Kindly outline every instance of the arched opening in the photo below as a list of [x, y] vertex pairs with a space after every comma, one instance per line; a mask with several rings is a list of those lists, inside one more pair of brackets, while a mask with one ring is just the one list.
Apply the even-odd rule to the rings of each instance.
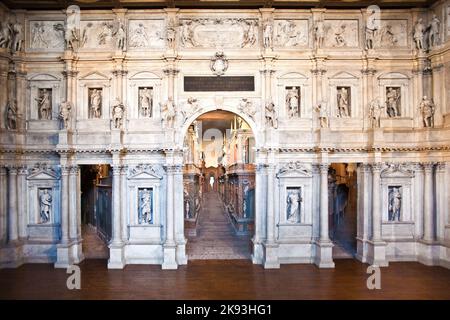
[[239, 116], [229, 111], [217, 110], [204, 113], [191, 122], [184, 137], [184, 169], [183, 173], [184, 201], [184, 217], [185, 235], [188, 240], [187, 249], [188, 260], [209, 259], [251, 259], [251, 238], [254, 232], [255, 208], [255, 177], [254, 154], [255, 138], [249, 123]]

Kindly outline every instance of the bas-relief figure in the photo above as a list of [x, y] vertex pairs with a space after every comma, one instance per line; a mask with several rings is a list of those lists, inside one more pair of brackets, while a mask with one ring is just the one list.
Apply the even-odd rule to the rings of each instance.
[[257, 43], [258, 35], [258, 29], [257, 31], [258, 22], [255, 20], [247, 20], [249, 21], [245, 21], [246, 29], [245, 28], [244, 33], [243, 40], [241, 46], [242, 48], [247, 47], [252, 47]]
[[13, 24], [12, 25], [13, 43], [11, 48], [13, 52], [19, 52], [23, 50], [24, 36], [23, 27], [21, 23], [17, 22]]
[[6, 128], [10, 130], [16, 130], [17, 128], [17, 123], [19, 116], [16, 106], [16, 101], [12, 99], [8, 102], [6, 109]]
[[288, 117], [291, 118], [299, 117], [300, 115], [300, 88], [298, 87], [287, 87], [286, 90], [287, 90], [285, 99], [286, 105], [288, 112]]
[[266, 125], [273, 128], [277, 129], [278, 125], [278, 117], [275, 108], [275, 104], [272, 102], [271, 102], [266, 105], [265, 110]]
[[372, 10], [370, 13], [369, 17], [367, 19], [365, 31], [365, 44], [366, 50], [370, 50], [374, 48], [374, 43], [376, 29], [377, 31], [379, 27], [379, 20], [377, 20], [377, 16], [379, 16], [379, 15], [376, 10]]
[[177, 114], [174, 103], [172, 97], [169, 97], [167, 101], [162, 106], [161, 104], [162, 118], [164, 122], [164, 123], [167, 128], [173, 128], [176, 120], [176, 114]]
[[185, 107], [184, 105], [184, 110], [186, 117], [189, 117], [197, 112], [202, 110], [202, 108], [199, 103], [198, 99], [191, 97], [189, 97], [186, 102]]
[[413, 37], [415, 44], [417, 50], [425, 50], [425, 44], [424, 39], [425, 41], [425, 36], [426, 28], [423, 22], [423, 18], [422, 20], [420, 17], [414, 26]]
[[180, 43], [182, 47], [187, 47], [185, 48], [191, 47], [195, 47], [196, 45], [194, 41], [194, 36], [192, 26], [192, 21], [188, 20], [183, 20], [185, 21], [180, 22], [179, 27], [180, 25]]
[[[31, 32], [30, 47], [32, 49], [44, 49], [63, 50], [65, 41], [64, 32], [64, 21], [30, 21], [30, 34]], [[66, 38], [67, 36], [67, 30], [66, 32]]]
[[328, 104], [326, 100], [322, 100], [316, 107], [315, 110], [318, 114], [319, 122], [321, 128], [328, 128], [329, 126], [329, 122], [328, 105], [327, 107]]
[[164, 29], [163, 25], [164, 21], [162, 20], [129, 20], [129, 47], [134, 49], [139, 48], [163, 48], [165, 44], [165, 40], [163, 36]]
[[61, 119], [63, 123], [63, 128], [66, 129], [70, 129], [70, 125], [72, 114], [71, 116], [72, 108], [72, 104], [68, 101], [62, 101], [60, 105], [60, 112], [59, 116]]
[[81, 36], [77, 40], [79, 39], [80, 44], [78, 46], [79, 48], [88, 49], [112, 49], [115, 47], [114, 36], [114, 23], [111, 21], [81, 21], [80, 24]]
[[301, 188], [299, 187], [297, 188], [287, 188], [287, 197], [286, 201], [287, 205], [286, 220], [289, 223], [300, 223], [301, 219], [300, 215], [301, 213], [301, 203], [303, 200], [301, 196]]
[[255, 120], [254, 118], [256, 114], [256, 109], [252, 102], [247, 98], [242, 98], [239, 103], [238, 108], [238, 110], [244, 113], [250, 117], [251, 119]]
[[153, 92], [152, 88], [148, 87], [142, 87], [144, 88], [139, 88], [139, 113], [141, 117], [145, 118], [152, 117], [153, 107]]
[[399, 186], [389, 186], [388, 189], [388, 220], [393, 222], [396, 221], [400, 221], [401, 210], [402, 202], [401, 187]]
[[264, 23], [263, 28], [263, 44], [264, 48], [272, 48], [273, 46], [273, 26], [271, 21], [270, 20], [266, 20]]
[[176, 28], [175, 23], [173, 19], [170, 19], [167, 25], [166, 36], [167, 42], [167, 46], [168, 48], [173, 49], [175, 48], [176, 32]]
[[153, 194], [152, 189], [149, 189], [145, 188], [143, 189], [139, 189], [139, 201], [138, 222], [140, 224], [153, 224], [153, 213], [152, 200]]
[[39, 89], [38, 92], [38, 98], [34, 98], [37, 102], [38, 106], [38, 116], [39, 120], [51, 120], [52, 118], [52, 104], [51, 89], [43, 88], [45, 89]]
[[0, 38], [0, 48], [10, 48], [10, 47], [12, 43], [12, 29], [10, 23], [7, 21], [4, 22], [0, 24], [1, 29]]
[[126, 33], [124, 24], [119, 19], [117, 29], [114, 33], [113, 35], [116, 37], [116, 49], [124, 51], [126, 48]]
[[102, 89], [92, 88], [94, 89], [89, 89], [89, 104], [90, 118], [99, 118], [101, 117], [102, 97]]
[[315, 24], [313, 30], [315, 46], [316, 49], [319, 49], [324, 47], [325, 36], [326, 36], [325, 24], [323, 20], [317, 20]]
[[430, 99], [426, 96], [424, 96], [421, 101], [419, 107], [419, 112], [420, 112], [422, 116], [423, 126], [426, 127], [434, 127], [434, 121], [435, 105], [432, 99]]
[[371, 127], [374, 128], [380, 128], [381, 125], [380, 121], [381, 117], [384, 107], [385, 106], [381, 105], [380, 100], [379, 98], [374, 98], [369, 104], [369, 116], [371, 123]]
[[338, 117], [349, 117], [350, 115], [350, 92], [351, 88], [349, 87], [337, 87], [337, 99], [338, 113]]
[[325, 20], [325, 25], [324, 29], [326, 30], [325, 45], [327, 47], [343, 48], [344, 47], [358, 47], [358, 33], [359, 35], [358, 26], [358, 20]]
[[308, 46], [308, 20], [276, 20], [275, 25], [276, 25], [275, 34], [275, 45], [281, 47], [282, 47]]
[[434, 13], [428, 28], [429, 29], [428, 42], [431, 47], [434, 47], [440, 44], [440, 21]]
[[50, 217], [52, 205], [52, 200], [51, 189], [44, 188], [46, 189], [39, 189], [39, 195], [40, 215], [40, 223], [42, 224], [46, 223], [50, 221]]
[[392, 118], [393, 117], [397, 117], [401, 116], [400, 108], [401, 106], [401, 88], [399, 87], [387, 87], [386, 90], [386, 111], [388, 116]]
[[119, 129], [123, 127], [123, 123], [125, 115], [125, 107], [123, 103], [117, 98], [112, 110], [112, 112], [114, 128]]

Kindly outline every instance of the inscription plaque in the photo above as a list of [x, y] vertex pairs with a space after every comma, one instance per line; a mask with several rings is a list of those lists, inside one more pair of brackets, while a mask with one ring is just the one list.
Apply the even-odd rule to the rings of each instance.
[[215, 76], [184, 76], [184, 92], [199, 92], [222, 91], [254, 91], [255, 89], [254, 76], [223, 76], [219, 77]]

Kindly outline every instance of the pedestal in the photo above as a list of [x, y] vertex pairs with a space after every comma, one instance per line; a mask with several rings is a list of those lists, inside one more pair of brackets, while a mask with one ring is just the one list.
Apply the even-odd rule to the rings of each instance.
[[320, 268], [335, 268], [335, 263], [333, 262], [332, 253], [333, 243], [330, 241], [318, 241], [314, 243], [315, 248], [315, 252], [314, 263]]
[[377, 266], [382, 267], [386, 267], [388, 266], [388, 262], [386, 259], [386, 243], [383, 241], [368, 241], [367, 243], [368, 247], [367, 258], [367, 262], [368, 264]]
[[123, 269], [125, 265], [124, 252], [124, 246], [121, 244], [110, 244], [109, 247], [109, 252], [108, 269]]
[[252, 239], [253, 245], [253, 251], [251, 257], [253, 265], [254, 264], [263, 264], [264, 262], [264, 247], [262, 243], [254, 239]]
[[424, 239], [417, 241], [417, 245], [418, 261], [423, 264], [429, 266], [433, 266], [440, 265], [440, 250], [441, 246], [440, 246], [438, 241], [432, 241], [422, 240]]
[[267, 269], [276, 269], [280, 268], [279, 257], [278, 253], [279, 245], [277, 244], [266, 244], [268, 243], [264, 244], [264, 268]]
[[185, 241], [182, 243], [178, 242], [176, 249], [176, 261], [178, 265], [186, 265], [188, 260], [186, 253], [186, 241]]
[[63, 129], [65, 130], [60, 130], [58, 136], [58, 144], [61, 145], [68, 145], [73, 143], [73, 133], [71, 130]]
[[0, 249], [0, 269], [5, 268], [16, 268], [23, 264], [22, 251], [22, 243], [18, 241], [15, 241], [1, 248]]
[[163, 253], [164, 255], [163, 260], [162, 269], [167, 270], [174, 270], [178, 268], [178, 265], [176, 259], [176, 252], [177, 246], [175, 245], [164, 245], [163, 249]]
[[57, 245], [57, 260], [54, 265], [55, 268], [67, 268], [73, 264], [77, 264], [84, 260], [84, 256], [82, 253], [82, 244], [80, 239], [79, 241], [75, 241], [68, 243], [62, 243]]
[[121, 145], [121, 130], [119, 129], [111, 129], [111, 144], [112, 146]]

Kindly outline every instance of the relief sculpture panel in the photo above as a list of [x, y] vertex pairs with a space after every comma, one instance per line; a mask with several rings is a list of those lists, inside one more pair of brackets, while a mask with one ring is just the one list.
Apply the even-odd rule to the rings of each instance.
[[359, 31], [358, 24], [358, 20], [325, 20], [325, 27], [326, 31], [325, 42], [325, 46], [331, 48], [353, 48], [358, 47], [359, 43], [359, 36], [358, 38]]
[[64, 21], [30, 21], [30, 29], [29, 46], [31, 49], [44, 50], [64, 50]]
[[380, 29], [375, 31], [375, 46], [379, 48], [388, 48], [407, 47], [407, 37], [405, 36], [408, 32], [407, 24], [407, 20], [380, 20]]
[[308, 20], [275, 20], [275, 45], [278, 47], [304, 47], [308, 46]]
[[129, 20], [129, 48], [132, 49], [159, 48], [164, 48], [165, 44], [164, 33], [164, 20]]
[[115, 43], [114, 34], [114, 23], [111, 21], [81, 21], [82, 38], [83, 48], [96, 49], [110, 49], [114, 48]]

